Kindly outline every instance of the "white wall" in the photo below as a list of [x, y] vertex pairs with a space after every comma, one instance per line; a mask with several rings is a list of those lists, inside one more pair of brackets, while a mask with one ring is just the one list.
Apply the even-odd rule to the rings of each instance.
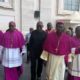
[[45, 25], [49, 22], [51, 22], [51, 18], [52, 16], [51, 17], [52, 11], [51, 13], [52, 7], [51, 9], [52, 5], [52, 0], [41, 0], [41, 21], [45, 22], [44, 23], [45, 28], [47, 26]]
[[[22, 30], [22, 31], [25, 35], [28, 31], [30, 26], [31, 27], [36, 28], [36, 24], [38, 20], [39, 22], [39, 19], [35, 19], [34, 16], [34, 11], [40, 8], [37, 7], [39, 6], [38, 1], [39, 0], [13, 0], [12, 5], [13, 3], [13, 8], [2, 8], [0, 3], [0, 30], [1, 28], [4, 32], [8, 27], [8, 22], [12, 20], [15, 21], [18, 29]], [[46, 24], [49, 22], [52, 22], [53, 24], [54, 29], [55, 27], [56, 18], [57, 19], [65, 18], [63, 17], [65, 16], [57, 15], [58, 7], [57, 9], [58, 4], [58, 0], [41, 0], [41, 13], [40, 20], [43, 21], [44, 25], [45, 29], [46, 28]]]
[[34, 28], [35, 27], [34, 23], [35, 25], [34, 12], [34, 0], [22, 0], [22, 30], [25, 34], [29, 29], [29, 27], [33, 27]]
[[15, 21], [16, 23], [17, 28], [21, 29], [20, 28], [20, 2], [19, 1], [21, 0], [13, 0], [12, 5], [13, 3], [13, 8], [9, 8], [0, 6], [0, 28], [3, 32], [4, 31], [8, 28], [8, 23], [11, 21]]
[[[38, 7], [38, 4], [34, 2], [37, 0], [14, 0], [13, 0], [13, 4], [12, 2], [13, 6], [13, 8], [12, 9], [4, 8], [0, 7], [0, 19], [1, 17], [0, 22], [0, 29], [4, 30], [5, 31], [8, 27], [8, 22], [13, 20], [14, 22], [15, 20], [18, 29], [21, 29], [24, 34], [28, 32], [30, 26], [31, 27], [36, 28], [36, 24], [38, 20], [39, 22], [39, 19], [35, 19], [34, 16], [34, 11], [39, 8], [35, 8], [37, 7], [36, 6]], [[55, 26], [55, 19], [56, 11], [56, 7], [55, 9], [56, 3], [55, 4], [56, 0], [41, 0], [41, 13], [40, 20], [43, 21], [45, 27], [46, 29], [46, 25], [48, 22], [52, 22]], [[21, 3], [19, 2], [21, 1]], [[4, 20], [1, 20], [2, 19]]]
[[[34, 11], [39, 8], [35, 8], [38, 7], [39, 4], [38, 4], [38, 1], [36, 2], [36, 0], [22, 0], [22, 30], [24, 33], [27, 33], [29, 29], [29, 27], [33, 27], [33, 28], [36, 28], [36, 23], [37, 23], [37, 21], [39, 21], [39, 19], [36, 19], [34, 18]], [[53, 17], [52, 17], [54, 13], [52, 14], [52, 11], [54, 12], [54, 8], [52, 7], [53, 4], [52, 4], [52, 1], [54, 1], [54, 0], [41, 0], [41, 12], [40, 13], [42, 14], [40, 15], [40, 20], [43, 21], [44, 24], [44, 26], [46, 28], [46, 25], [48, 22], [52, 22], [53, 19]], [[36, 3], [35, 2], [36, 2]], [[55, 3], [54, 4], [55, 4]]]

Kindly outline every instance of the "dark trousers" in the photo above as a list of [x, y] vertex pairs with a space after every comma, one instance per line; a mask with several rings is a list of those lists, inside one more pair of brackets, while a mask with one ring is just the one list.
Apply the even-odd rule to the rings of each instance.
[[27, 62], [31, 61], [30, 60], [30, 53], [27, 49]]
[[30, 53], [29, 48], [29, 44], [25, 45], [27, 46], [27, 62], [31, 61], [30, 60]]
[[36, 80], [36, 77], [41, 77], [42, 70], [43, 66], [43, 60], [39, 58], [37, 59], [35, 59], [31, 58], [31, 80]]

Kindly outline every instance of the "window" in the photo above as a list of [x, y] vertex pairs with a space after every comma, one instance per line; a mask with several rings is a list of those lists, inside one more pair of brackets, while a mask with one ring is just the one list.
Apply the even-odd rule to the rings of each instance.
[[0, 0], [0, 7], [5, 8], [13, 8], [13, 0]]
[[74, 13], [72, 12], [78, 12], [79, 14], [80, 8], [80, 0], [59, 0], [58, 3], [58, 14], [63, 15], [70, 15]]
[[77, 11], [79, 11], [79, 3], [80, 5], [79, 0], [64, 0], [64, 10]]

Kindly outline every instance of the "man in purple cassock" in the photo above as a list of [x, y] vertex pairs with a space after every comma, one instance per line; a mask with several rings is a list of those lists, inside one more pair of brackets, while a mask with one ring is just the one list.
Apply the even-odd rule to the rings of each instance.
[[2, 48], [3, 46], [2, 50], [3, 54], [2, 52], [2, 65], [4, 66], [5, 80], [19, 80], [19, 78], [22, 72], [22, 56], [25, 52], [26, 54], [25, 41], [21, 32], [16, 29], [16, 25], [15, 22], [11, 21], [9, 24], [9, 29], [4, 33], [3, 37], [2, 41], [3, 39], [2, 44]]
[[43, 52], [41, 56], [41, 58], [48, 61], [47, 63], [46, 76], [47, 80], [64, 80], [65, 68], [65, 62], [67, 62], [68, 58], [67, 60], [68, 57], [67, 56], [70, 52], [70, 47], [69, 49], [70, 45], [70, 38], [64, 31], [65, 27], [64, 29], [64, 23], [62, 21], [58, 21], [56, 24], [56, 31], [53, 31], [48, 35], [46, 40], [45, 41], [43, 48]]
[[68, 59], [69, 63], [68, 65], [69, 73], [68, 80], [80, 80], [80, 26], [77, 26], [75, 31], [76, 35], [72, 38], [71, 43], [71, 54], [69, 56], [69, 61]]

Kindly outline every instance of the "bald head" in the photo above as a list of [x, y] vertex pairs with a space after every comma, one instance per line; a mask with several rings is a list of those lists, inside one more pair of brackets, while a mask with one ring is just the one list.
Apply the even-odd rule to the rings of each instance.
[[61, 22], [57, 22], [56, 25], [56, 29], [58, 33], [60, 33], [64, 32], [65, 28], [64, 27], [64, 23]]
[[31, 32], [35, 29], [32, 28], [29, 28], [30, 33], [33, 33]]
[[38, 30], [42, 30], [43, 26], [43, 23], [44, 22], [40, 21], [36, 23], [38, 24], [36, 25]]
[[76, 35], [76, 36], [80, 38], [80, 26], [77, 26], [75, 31]]
[[13, 31], [14, 30], [16, 26], [15, 22], [11, 21], [10, 23], [9, 21], [9, 30]]
[[51, 30], [52, 28], [52, 23], [49, 22], [47, 25], [47, 30]]
[[9, 21], [9, 25], [15, 27], [16, 27], [16, 26], [15, 22], [11, 21], [10, 23]]

